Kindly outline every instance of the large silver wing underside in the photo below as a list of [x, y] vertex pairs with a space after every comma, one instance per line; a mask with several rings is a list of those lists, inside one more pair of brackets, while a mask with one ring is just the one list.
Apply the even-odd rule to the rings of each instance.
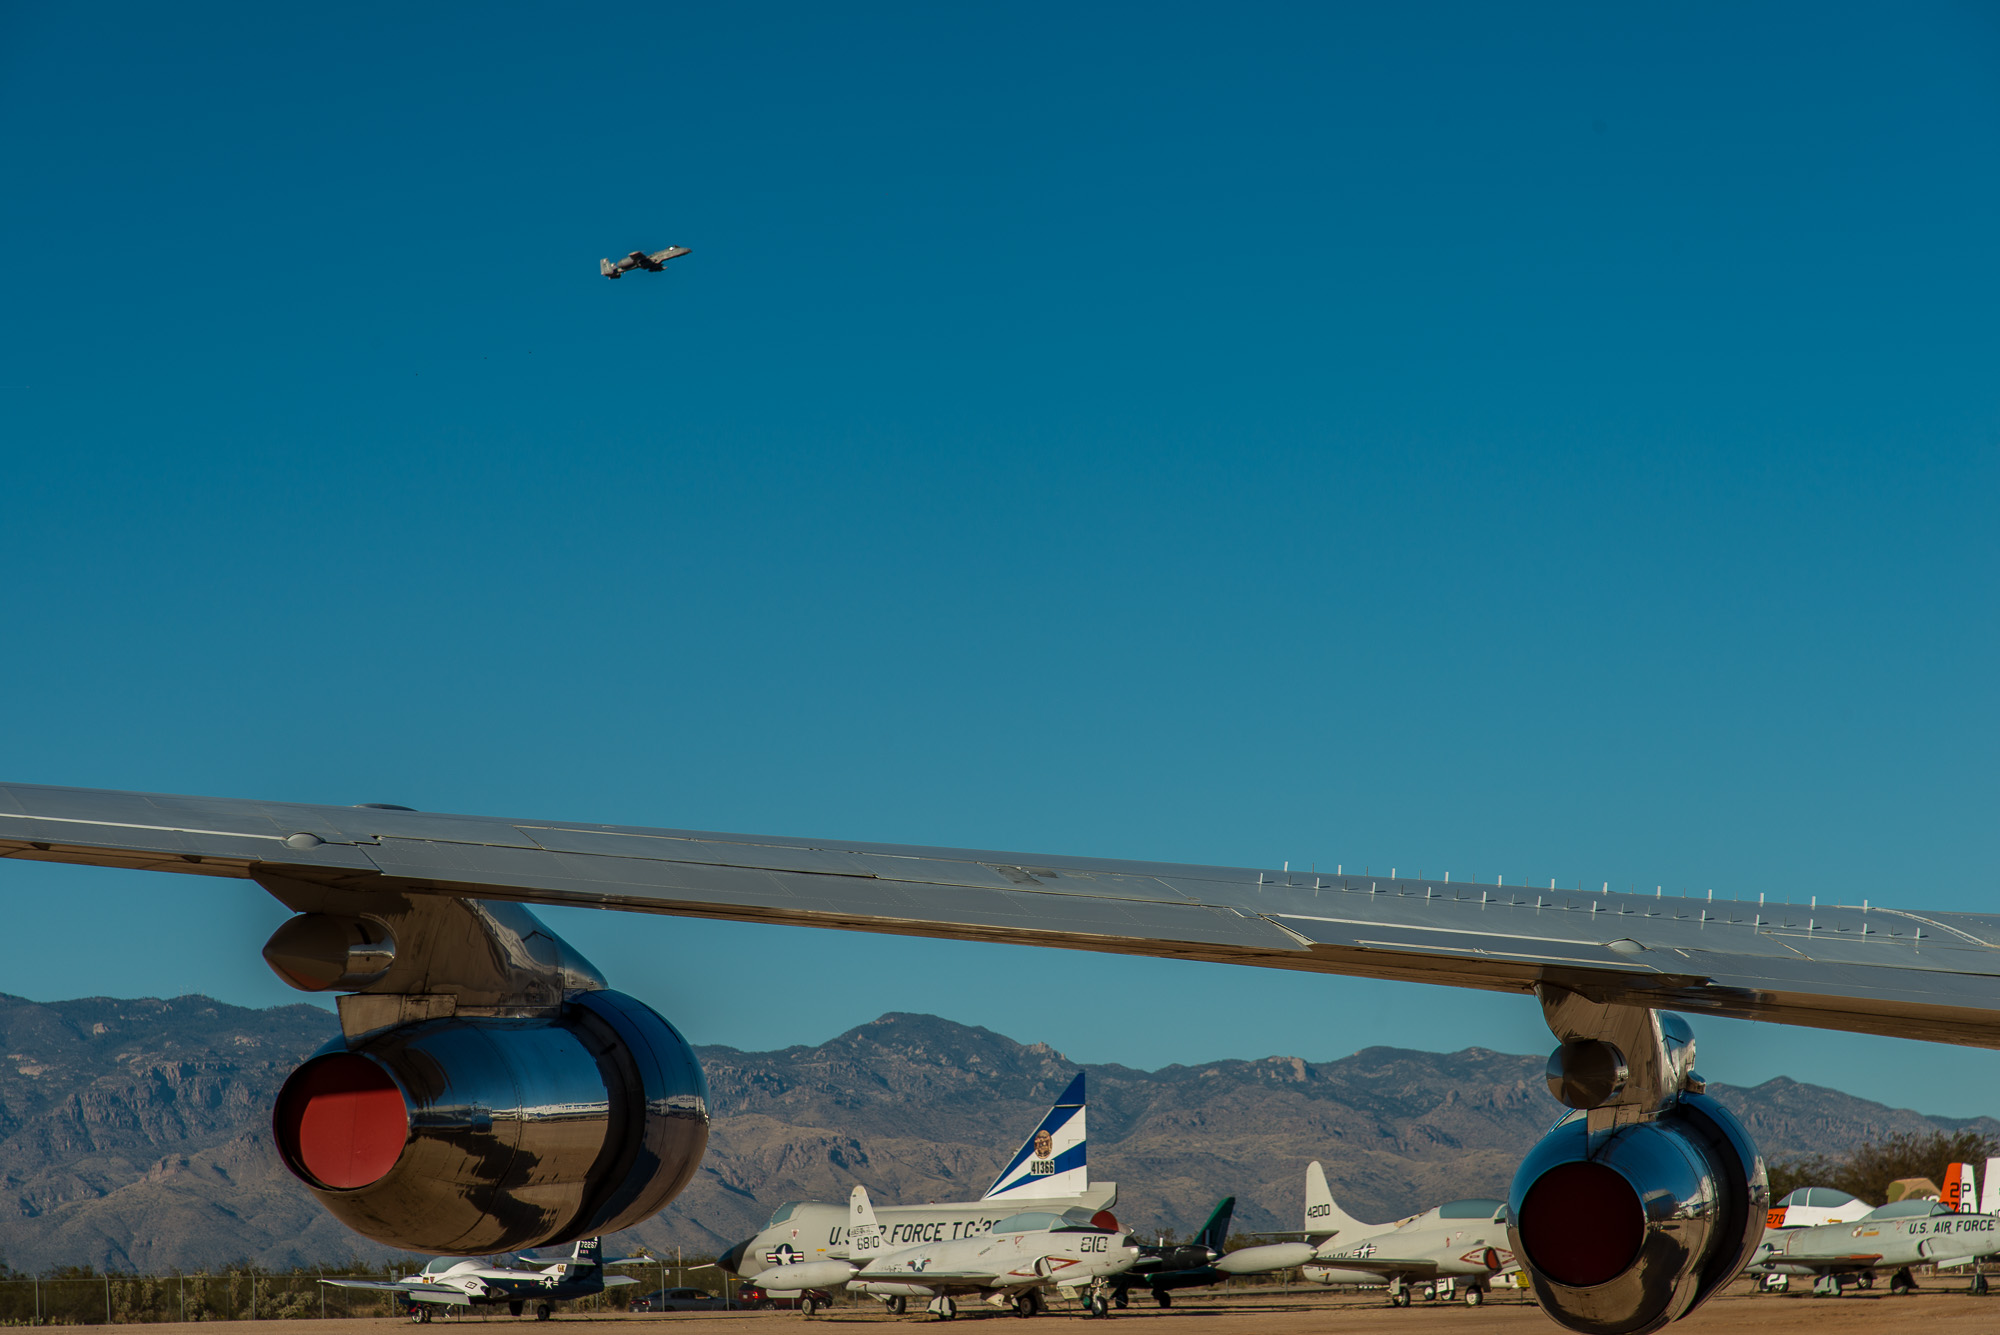
[[437, 895], [1104, 951], [1519, 992], [1552, 983], [1603, 1001], [1980, 1046], [2000, 1047], [2000, 916], [1602, 893], [1581, 890], [1304, 873], [449, 815], [0, 783], [0, 856], [320, 885], [343, 892]]

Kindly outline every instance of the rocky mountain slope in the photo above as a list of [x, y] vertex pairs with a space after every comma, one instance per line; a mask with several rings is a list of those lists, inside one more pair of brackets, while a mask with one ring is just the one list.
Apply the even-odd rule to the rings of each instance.
[[[306, 1005], [247, 1011], [199, 997], [130, 1001], [97, 998], [43, 1005], [0, 995], [0, 1259], [24, 1270], [74, 1263], [150, 1272], [248, 1259], [278, 1267], [386, 1255], [327, 1218], [276, 1163], [265, 1132], [271, 1099], [292, 1065], [336, 1032], [331, 1015]], [[1239, 1228], [1296, 1228], [1303, 1165], [1320, 1157], [1344, 1206], [1361, 1217], [1386, 1219], [1447, 1197], [1501, 1194], [1515, 1161], [1559, 1111], [1540, 1082], [1542, 1059], [1470, 1049], [1446, 1055], [1375, 1047], [1327, 1064], [1286, 1057], [1143, 1070], [1089, 1066], [1092, 1175], [1120, 1183], [1120, 1219], [1142, 1228], [1191, 1229], [1218, 1194], [1239, 1195]], [[709, 1155], [694, 1184], [660, 1216], [619, 1239], [618, 1245], [710, 1252], [755, 1230], [782, 1200], [839, 1199], [858, 1181], [881, 1201], [975, 1197], [1078, 1067], [1050, 1048], [928, 1016], [892, 1013], [819, 1045], [762, 1054], [703, 1047], [716, 1121]], [[1781, 1078], [1751, 1089], [1711, 1086], [1748, 1122], [1769, 1155], [1838, 1152], [1892, 1131], [1969, 1127], [2000, 1132], [2000, 1122], [1932, 1119]]]

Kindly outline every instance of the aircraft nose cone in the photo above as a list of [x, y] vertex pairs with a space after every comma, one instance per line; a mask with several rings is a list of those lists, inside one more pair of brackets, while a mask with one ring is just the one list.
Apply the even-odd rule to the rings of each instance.
[[739, 1276], [743, 1274], [741, 1267], [744, 1258], [754, 1239], [747, 1239], [732, 1246], [719, 1257], [716, 1264], [720, 1269]]

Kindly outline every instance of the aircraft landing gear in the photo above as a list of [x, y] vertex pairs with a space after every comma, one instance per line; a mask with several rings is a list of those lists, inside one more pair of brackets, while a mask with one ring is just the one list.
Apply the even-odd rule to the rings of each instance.
[[1129, 1290], [1121, 1288], [1115, 1291], [1112, 1301], [1114, 1307], [1121, 1309], [1128, 1307], [1130, 1301]]
[[553, 1307], [547, 1303], [539, 1303], [536, 1308], [536, 1321], [548, 1322], [553, 1316]]
[[1871, 1272], [1864, 1272], [1855, 1277], [1856, 1286], [1863, 1290], [1873, 1289], [1874, 1277]]
[[901, 1295], [894, 1295], [885, 1300], [885, 1307], [889, 1314], [897, 1316], [903, 1315], [906, 1310], [906, 1298]]
[[409, 1315], [412, 1322], [419, 1323], [428, 1323], [432, 1320], [433, 1314], [427, 1307], [419, 1306], [413, 1306], [410, 1310]]
[[1156, 1290], [1153, 1295], [1157, 1306], [1161, 1308], [1170, 1308], [1173, 1304], [1172, 1292], [1165, 1290]]
[[1968, 1292], [1974, 1295], [1985, 1296], [1989, 1291], [1988, 1280], [1984, 1272], [1975, 1269], [1970, 1282]]
[[1388, 1294], [1392, 1307], [1406, 1308], [1411, 1305], [1411, 1294], [1407, 1285], [1399, 1278], [1395, 1278], [1390, 1282]]
[[515, 1300], [509, 1302], [508, 1306], [510, 1314], [515, 1317], [521, 1316], [524, 1310], [525, 1304], [523, 1300]]
[[1485, 1289], [1478, 1285], [1468, 1285], [1464, 1294], [1464, 1301], [1470, 1307], [1478, 1307], [1484, 1302]]
[[1895, 1272], [1890, 1281], [1889, 1287], [1891, 1295], [1898, 1295], [1914, 1292], [1919, 1288], [1908, 1266]]
[[927, 1308], [929, 1312], [940, 1320], [948, 1321], [954, 1319], [957, 1313], [956, 1306], [953, 1300], [948, 1296], [942, 1295], [931, 1300]]
[[806, 1294], [800, 1300], [799, 1309], [805, 1317], [815, 1316], [819, 1310], [818, 1300], [810, 1294]]
[[1840, 1297], [1843, 1291], [1841, 1276], [1831, 1274], [1820, 1277], [1813, 1286], [1813, 1294], [1817, 1297], [1825, 1296]]
[[1100, 1293], [1093, 1293], [1087, 1303], [1087, 1316], [1095, 1318], [1104, 1318], [1109, 1315], [1110, 1305], [1104, 1294]]
[[1027, 1290], [1016, 1295], [1012, 1301], [1013, 1314], [1017, 1317], [1026, 1318], [1038, 1315], [1042, 1310], [1042, 1304], [1039, 1294], [1033, 1290]]

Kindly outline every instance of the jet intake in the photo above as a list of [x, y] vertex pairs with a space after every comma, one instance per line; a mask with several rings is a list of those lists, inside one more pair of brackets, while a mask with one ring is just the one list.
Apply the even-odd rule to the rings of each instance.
[[1614, 1108], [1572, 1113], [1526, 1156], [1512, 1182], [1508, 1214], [1511, 1243], [1542, 1307], [1569, 1329], [1594, 1335], [1642, 1335], [1688, 1313], [1740, 1271], [1761, 1233], [1768, 1193], [1763, 1165], [1747, 1132], [1725, 1108], [1703, 1094], [1685, 1093], [1647, 1120], [1618, 1116]]
[[686, 1184], [699, 1164], [708, 1136], [705, 1081], [692, 1051], [671, 1024], [629, 996], [603, 990], [573, 992], [563, 1004], [531, 1019], [466, 1016], [429, 1020], [331, 1043], [294, 1072], [278, 1095], [272, 1126], [283, 1162], [339, 1220], [368, 1238], [409, 1252], [479, 1253], [535, 1247], [623, 1229], [655, 1213]]

